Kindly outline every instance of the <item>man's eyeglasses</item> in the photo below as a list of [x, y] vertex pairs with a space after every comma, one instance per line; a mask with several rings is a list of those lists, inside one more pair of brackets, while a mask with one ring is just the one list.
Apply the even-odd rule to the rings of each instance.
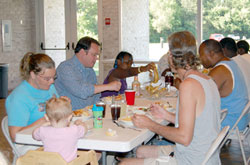
[[40, 77], [44, 80], [48, 82], [51, 80], [51, 79], [56, 80], [57, 76], [56, 75], [53, 77], [44, 77], [40, 75], [37, 75]]

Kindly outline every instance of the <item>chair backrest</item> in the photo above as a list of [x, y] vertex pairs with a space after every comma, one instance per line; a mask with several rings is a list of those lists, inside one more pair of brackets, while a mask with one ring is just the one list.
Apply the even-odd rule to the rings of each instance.
[[13, 143], [9, 134], [8, 121], [8, 116], [5, 116], [2, 120], [1, 125], [2, 131], [4, 135], [11, 147], [14, 154], [18, 157], [21, 155], [18, 151], [14, 143]]
[[237, 126], [239, 122], [242, 118], [244, 116], [249, 112], [250, 108], [250, 101], [248, 101], [248, 102], [243, 110], [241, 114], [233, 126], [231, 130], [234, 130]]
[[229, 131], [230, 126], [229, 128], [229, 126], [225, 126], [219, 134], [217, 138], [214, 141], [210, 147], [207, 153], [206, 154], [204, 161], [203, 160], [202, 165], [205, 165], [210, 158], [215, 152], [217, 150], [224, 139]]
[[95, 151], [92, 150], [88, 151], [78, 151], [78, 157], [72, 161], [68, 163], [64, 160], [60, 154], [55, 152], [49, 152], [38, 150], [31, 150], [26, 153], [26, 154], [22, 156], [17, 159], [16, 165], [85, 165], [89, 163], [92, 165], [98, 165], [98, 163]]
[[228, 110], [226, 109], [225, 109], [221, 110], [221, 112], [220, 117], [221, 115], [220, 119], [221, 124], [222, 123], [226, 116], [228, 112]]

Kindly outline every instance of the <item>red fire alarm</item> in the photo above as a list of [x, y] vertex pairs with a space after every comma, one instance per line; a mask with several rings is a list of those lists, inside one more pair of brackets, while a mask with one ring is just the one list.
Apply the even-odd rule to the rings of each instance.
[[105, 25], [110, 25], [111, 20], [109, 19], [111, 18], [105, 18]]

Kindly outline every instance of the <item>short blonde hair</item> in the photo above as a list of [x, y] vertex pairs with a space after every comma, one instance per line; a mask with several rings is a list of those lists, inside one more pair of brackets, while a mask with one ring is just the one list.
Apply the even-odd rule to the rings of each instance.
[[46, 104], [46, 113], [50, 121], [57, 122], [57, 123], [62, 119], [64, 119], [68, 117], [72, 114], [72, 108], [71, 104], [69, 100], [62, 97], [58, 98], [52, 97], [54, 98], [49, 99]]

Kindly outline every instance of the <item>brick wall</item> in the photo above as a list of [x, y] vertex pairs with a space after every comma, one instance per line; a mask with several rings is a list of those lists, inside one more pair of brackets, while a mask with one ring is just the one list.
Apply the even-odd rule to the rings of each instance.
[[[19, 74], [19, 63], [24, 54], [29, 51], [35, 51], [35, 10], [35, 0], [0, 0], [0, 20], [11, 20], [12, 26], [12, 51], [8, 52], [3, 52], [2, 47], [3, 43], [2, 42], [2, 33], [0, 33], [0, 63], [9, 63], [9, 67], [8, 78], [9, 79], [8, 88], [11, 89], [15, 88], [21, 81]], [[2, 27], [0, 25], [0, 32], [2, 31]]]
[[[102, 47], [102, 55], [104, 60], [107, 59], [112, 59], [116, 57], [120, 50], [120, 28], [119, 30], [120, 24], [120, 17], [119, 10], [120, 0], [103, 0], [102, 3], [102, 17], [98, 19], [102, 19], [103, 24], [102, 31], [103, 40]], [[104, 79], [113, 65], [111, 64], [102, 64], [101, 62], [100, 69], [99, 83], [102, 83]], [[110, 25], [105, 25], [105, 18], [110, 18]]]

